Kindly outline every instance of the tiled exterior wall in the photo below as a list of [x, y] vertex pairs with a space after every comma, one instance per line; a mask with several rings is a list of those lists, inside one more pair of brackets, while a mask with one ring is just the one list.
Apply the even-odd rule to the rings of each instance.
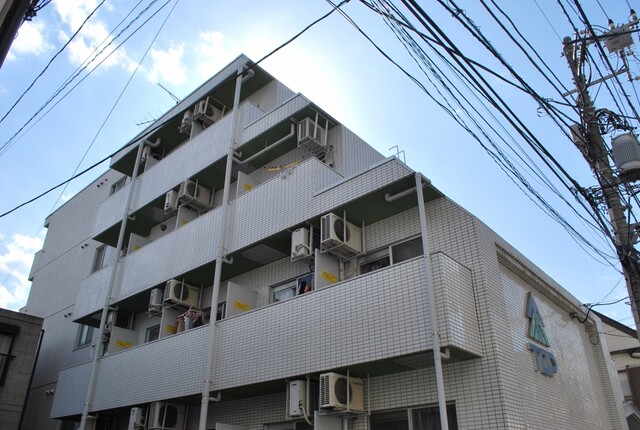
[[[515, 366], [521, 369], [519, 377], [520, 396], [529, 406], [523, 410], [526, 422], [539, 428], [625, 428], [624, 423], [612, 421], [615, 416], [607, 409], [613, 406], [608, 405], [607, 381], [602, 380], [601, 371], [608, 378], [607, 366], [597, 362], [604, 358], [592, 342], [596, 342], [584, 326], [562, 309], [547, 300], [525, 281], [506, 268], [502, 268], [502, 281], [506, 304], [506, 323], [510, 328], [512, 336], [510, 347], [516, 361]], [[545, 348], [553, 353], [557, 361], [558, 371], [552, 378], [534, 371], [533, 354], [527, 349], [526, 344], [533, 341], [525, 336], [529, 328], [529, 321], [526, 317], [526, 292], [532, 292], [545, 325], [545, 330], [551, 345]]]
[[[134, 194], [131, 206], [132, 213], [145, 206], [177, 185], [226, 155], [231, 124], [232, 114], [229, 114], [196, 136], [187, 143], [177, 148], [150, 169], [139, 176], [135, 184]], [[131, 184], [131, 182], [100, 205], [93, 230], [93, 235], [97, 235], [121, 220]]]
[[286, 101], [295, 96], [295, 93], [279, 81], [274, 80], [249, 96], [247, 99], [262, 111], [265, 112], [270, 112], [280, 106]]
[[[428, 347], [425, 328], [428, 324], [421, 290], [416, 288], [396, 289], [392, 287], [396, 282], [405, 282], [409, 285], [423, 285], [425, 273], [424, 267], [418, 259], [410, 262], [364, 276], [351, 281], [295, 298], [237, 318], [221, 322], [217, 343], [222, 354], [215, 354], [213, 370], [216, 389], [221, 389], [263, 380], [275, 379], [315, 372], [417, 352]], [[240, 359], [244, 366], [236, 366]]]
[[385, 158], [385, 157], [344, 126], [340, 125], [333, 129], [340, 132], [340, 140], [345, 143], [338, 148], [335, 158], [340, 161], [338, 166], [340, 171], [346, 174], [363, 170], [370, 166], [379, 162]]
[[[146, 130], [141, 133], [129, 142], [130, 143], [145, 136], [148, 132], [147, 130], [152, 128], [161, 123], [168, 120], [177, 115], [201, 100], [206, 94], [230, 76], [235, 74], [239, 67], [242, 67], [251, 61], [246, 56], [241, 55], [197, 89], [189, 95], [178, 104], [168, 111]], [[128, 145], [111, 159], [111, 166], [132, 150]]]
[[[426, 312], [420, 296], [404, 296], [414, 294], [416, 290], [405, 288], [386, 288], [393, 285], [420, 285], [423, 267], [419, 259], [354, 279], [349, 282], [223, 321], [219, 325], [214, 371], [215, 388], [219, 389], [347, 366], [361, 362], [420, 351], [428, 347], [428, 327], [419, 320]], [[448, 313], [438, 319], [444, 327], [442, 335], [446, 343], [466, 342], [465, 349], [483, 357], [444, 365], [447, 399], [456, 402], [460, 428], [525, 428], [538, 416], [526, 417], [521, 382], [522, 373], [528, 371], [535, 377], [546, 378], [534, 372], [528, 360], [526, 368], [519, 359], [525, 337], [513, 331], [518, 325], [504, 319], [513, 306], [503, 284], [502, 275], [496, 254], [496, 236], [466, 212], [446, 199], [437, 199], [426, 206], [431, 252], [438, 252], [432, 259], [435, 274], [446, 272], [446, 276], [434, 276], [438, 297], [449, 305], [438, 307]], [[432, 368], [373, 379], [370, 399], [373, 410], [432, 404], [436, 402]], [[374, 249], [418, 233], [417, 213], [414, 209], [367, 227], [367, 246]], [[258, 297], [261, 304], [268, 303], [268, 285], [283, 277], [295, 276], [304, 266], [286, 268], [286, 259], [259, 270], [233, 280], [262, 292]], [[330, 194], [350, 195], [350, 181], [361, 190], [380, 178], [379, 172], [372, 171], [354, 177], [342, 185], [326, 189], [316, 195], [331, 202]], [[106, 357], [104, 368], [119, 369], [112, 357], [120, 357], [131, 365], [152, 356], [144, 347]], [[188, 384], [173, 381], [173, 389], [156, 387], [149, 400], [185, 395]], [[236, 200], [259, 194], [260, 187], [290, 179], [275, 178]], [[393, 176], [395, 163], [384, 163], [378, 167]], [[95, 402], [98, 409], [106, 407], [111, 397], [106, 389], [104, 403]], [[171, 351], [177, 344], [172, 337], [162, 340]], [[590, 404], [601, 417], [609, 415], [601, 406]], [[379, 315], [387, 309], [394, 318], [380, 321]], [[366, 343], [373, 331], [380, 342]], [[293, 343], [286, 335], [290, 326], [294, 331]], [[188, 335], [203, 336], [204, 330], [198, 329]], [[514, 339], [522, 339], [517, 351], [513, 348]], [[400, 325], [406, 337], [398, 337], [396, 330]], [[588, 383], [592, 390], [598, 391], [591, 376]], [[548, 381], [534, 379], [533, 383], [541, 386]], [[197, 395], [198, 384], [194, 382], [190, 389]], [[314, 309], [331, 309], [327, 314]], [[164, 374], [159, 367], [152, 374]], [[279, 333], [277, 340], [271, 337], [271, 333]], [[364, 421], [358, 420], [354, 426], [361, 426]], [[460, 294], [460, 286], [469, 295]], [[584, 338], [577, 343], [584, 346]], [[462, 314], [469, 320], [460, 320]]]
[[[419, 286], [424, 285], [426, 272], [422, 259], [415, 259], [334, 286], [221, 321], [216, 332], [213, 372], [214, 389], [218, 390], [299, 375], [420, 352], [430, 348], [429, 322], [423, 288], [393, 288], [398, 284]], [[199, 393], [206, 360], [206, 326], [104, 357], [101, 361], [97, 385], [99, 389], [94, 404], [97, 410]], [[84, 391], [75, 375], [87, 372], [78, 368], [90, 368], [89, 363], [61, 371], [53, 414], [58, 417], [79, 412], [83, 402], [75, 403], [74, 391]], [[157, 375], [157, 382], [150, 383], [148, 375]]]
[[265, 131], [282, 122], [287, 120], [291, 116], [297, 112], [310, 105], [310, 101], [301, 95], [298, 95], [287, 101], [287, 102], [273, 110], [263, 117], [253, 123], [246, 126], [242, 132], [238, 142], [245, 143], [256, 137]]
[[482, 355], [482, 348], [480, 342], [480, 336], [475, 305], [475, 299], [470, 270], [458, 263], [454, 260], [442, 253], [435, 253], [431, 258], [432, 279], [435, 298], [441, 344], [444, 349], [449, 345], [455, 345], [464, 349], [469, 352], [478, 356]]
[[19, 332], [13, 336], [11, 352], [12, 359], [7, 359], [6, 365], [7, 369], [6, 378], [3, 385], [0, 389], [0, 427], [4, 430], [19, 430], [19, 426], [25, 399], [27, 393], [41, 333], [42, 318], [1, 309], [0, 310], [0, 323], [19, 328]]
[[[612, 381], [614, 374], [601, 344], [594, 345], [581, 325], [570, 319], [568, 309], [580, 305], [473, 216], [444, 197], [426, 203], [429, 248], [424, 254], [430, 256], [442, 345], [456, 347], [479, 358], [444, 362], [446, 401], [455, 402], [459, 429], [623, 428], [618, 394]], [[258, 292], [256, 309], [217, 323], [213, 368], [213, 391], [284, 379], [409, 355], [419, 361], [431, 346], [431, 325], [424, 288], [428, 275], [424, 256], [357, 277], [355, 260], [347, 265], [348, 280], [280, 303], [270, 304], [271, 286], [309, 271], [305, 262], [291, 263], [285, 258], [231, 280]], [[396, 159], [385, 159], [339, 124], [328, 133], [333, 167], [295, 150], [273, 162], [279, 164], [301, 163], [274, 174], [261, 168], [250, 175], [261, 184], [230, 202], [227, 253], [235, 252], [269, 236], [317, 218], [353, 200], [415, 174]], [[205, 370], [208, 331], [206, 325], [101, 358], [93, 409], [98, 411], [199, 394]], [[153, 287], [215, 259], [221, 219], [219, 207], [124, 257], [116, 281], [115, 302]], [[224, 155], [230, 127], [230, 115], [173, 152], [139, 178], [133, 208], [139, 208]], [[413, 370], [371, 378], [366, 397], [373, 411], [437, 404], [434, 370], [424, 363]], [[509, 251], [545, 287], [539, 302], [560, 368], [553, 379], [535, 372], [526, 337], [527, 320], [523, 313], [525, 292], [541, 288], [506, 270], [499, 255]], [[72, 240], [63, 233], [74, 228], [73, 221], [50, 231], [55, 258], [40, 254], [34, 280], [44, 275], [63, 280], [47, 262], [64, 265], [75, 259], [90, 267], [89, 257], [73, 247], [119, 221], [127, 187], [101, 204], [95, 226], [88, 221]], [[247, 142], [310, 104], [304, 96], [295, 96], [283, 85], [274, 81], [249, 97], [242, 107], [245, 127], [237, 141]], [[283, 420], [285, 392], [273, 394], [212, 404], [208, 423], [223, 422], [258, 430], [266, 423]], [[80, 349], [60, 374], [51, 416], [63, 417], [81, 413], [91, 363], [80, 364]], [[420, 234], [418, 212], [415, 208], [365, 227], [365, 250], [372, 251]], [[79, 284], [73, 318], [99, 310], [109, 274], [108, 268], [88, 276], [74, 271], [68, 279], [73, 285], [60, 303], [70, 306]], [[245, 58], [241, 57], [171, 112], [175, 114], [202, 97], [214, 84], [234, 71]], [[47, 320], [59, 339], [72, 344], [71, 330], [64, 333], [60, 312]], [[30, 305], [46, 311], [45, 290], [34, 292]], [[188, 428], [197, 428], [198, 406], [190, 407]], [[368, 429], [366, 416], [350, 422], [350, 429]], [[43, 367], [40, 383], [47, 384], [51, 370]], [[95, 208], [104, 196], [94, 189], [94, 201]], [[53, 367], [60, 367], [67, 359], [59, 356]], [[70, 203], [69, 210], [90, 201]]]

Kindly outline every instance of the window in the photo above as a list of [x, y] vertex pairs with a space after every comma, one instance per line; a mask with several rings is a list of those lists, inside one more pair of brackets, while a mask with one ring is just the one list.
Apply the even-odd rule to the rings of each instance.
[[391, 262], [388, 248], [387, 248], [367, 255], [361, 259], [360, 268], [360, 273], [363, 274], [378, 270], [388, 266], [392, 263]]
[[413, 239], [406, 241], [391, 247], [392, 251], [393, 261], [394, 264], [402, 262], [418, 256], [423, 255], [422, 240], [421, 236]]
[[226, 302], [222, 302], [218, 304], [216, 314], [216, 321], [219, 321], [223, 319], [225, 314], [226, 308]]
[[[371, 418], [371, 430], [440, 430], [440, 416], [438, 407], [434, 406], [432, 407], [414, 408], [406, 410], [400, 410], [378, 413], [372, 413]], [[450, 430], [458, 430], [455, 405], [447, 405], [447, 417]]]
[[107, 245], [100, 245], [96, 250], [93, 263], [92, 269], [92, 273], [97, 271], [105, 267], [110, 264], [111, 257], [113, 253], [114, 248]]
[[115, 193], [124, 187], [126, 183], [126, 176], [125, 176], [121, 178], [112, 185], [110, 191], [110, 195], [114, 194]]
[[[412, 430], [431, 430], [440, 429], [440, 416], [438, 407], [429, 407], [427, 408], [411, 409], [411, 418]], [[446, 405], [447, 420], [449, 425], [449, 430], [457, 430], [457, 421], [455, 405]]]
[[78, 331], [77, 339], [76, 344], [76, 348], [81, 348], [90, 345], [93, 337], [94, 327], [86, 325], [80, 325]]
[[297, 285], [295, 281], [290, 281], [290, 282], [273, 288], [273, 302], [277, 302], [286, 300], [291, 298], [296, 295], [296, 289]]
[[359, 260], [360, 268], [360, 274], [364, 274], [405, 261], [423, 254], [422, 242], [421, 237], [417, 237], [368, 254]]
[[272, 290], [272, 302], [277, 302], [286, 300], [296, 296], [310, 292], [314, 289], [314, 274], [310, 273], [274, 287]]
[[19, 333], [20, 327], [8, 324], [0, 323], [0, 387], [4, 386], [10, 363], [13, 358], [11, 354], [14, 336]]
[[378, 413], [372, 413], [370, 420], [372, 430], [409, 430], [408, 415], [406, 409], [397, 411]]
[[160, 330], [160, 324], [153, 326], [146, 329], [145, 340], [145, 342], [150, 342], [158, 339], [159, 338]]

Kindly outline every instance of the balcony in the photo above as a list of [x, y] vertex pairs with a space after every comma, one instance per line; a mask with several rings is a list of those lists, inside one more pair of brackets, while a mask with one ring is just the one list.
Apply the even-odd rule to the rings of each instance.
[[[161, 195], [164, 199], [165, 192], [176, 186], [183, 180], [190, 177], [203, 170], [224, 156], [227, 152], [227, 145], [231, 124], [231, 116], [227, 115], [218, 122], [199, 134], [187, 143], [177, 148], [150, 169], [140, 176], [136, 182], [134, 194], [130, 211], [135, 212], [150, 204]], [[98, 235], [121, 221], [126, 201], [131, 184], [130, 183], [101, 203], [96, 218], [94, 230], [94, 237]]]
[[[426, 308], [424, 285], [426, 274], [423, 258], [417, 258], [343, 282], [321, 290], [235, 316], [219, 322], [216, 336], [213, 369], [214, 390], [224, 390], [329, 370], [349, 368], [360, 374], [382, 374], [429, 366], [431, 321]], [[199, 394], [205, 368], [207, 330], [205, 326], [109, 355], [101, 359], [95, 401], [95, 410], [102, 410], [158, 400]], [[434, 254], [431, 258], [434, 265], [434, 283], [439, 300], [438, 317], [442, 336], [442, 347], [452, 348], [452, 360], [479, 357], [479, 334], [469, 271], [443, 254]], [[61, 417], [81, 413], [90, 362], [60, 371], [52, 417]], [[452, 311], [448, 305], [457, 304]]]

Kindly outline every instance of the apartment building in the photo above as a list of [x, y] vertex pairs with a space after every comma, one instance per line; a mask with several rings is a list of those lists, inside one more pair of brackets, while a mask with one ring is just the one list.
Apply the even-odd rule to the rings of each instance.
[[43, 317], [46, 332], [32, 386], [25, 429], [71, 429], [81, 425], [93, 429], [437, 429], [445, 415], [450, 429], [600, 428], [625, 429], [621, 393], [596, 316], [585, 314], [578, 301], [479, 220], [443, 195], [429, 180], [394, 157], [387, 159], [302, 95], [294, 93], [244, 56], [240, 56], [126, 145], [112, 159], [110, 169], [46, 219], [48, 231], [42, 250], [37, 253], [30, 276], [33, 283], [26, 311]]

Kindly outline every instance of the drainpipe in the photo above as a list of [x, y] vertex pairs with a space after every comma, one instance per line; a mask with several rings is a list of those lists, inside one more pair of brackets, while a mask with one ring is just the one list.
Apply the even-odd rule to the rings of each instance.
[[34, 361], [31, 372], [27, 391], [23, 403], [23, 405], [17, 429], [22, 429], [23, 422], [30, 393], [32, 389], [33, 380], [40, 353], [44, 335], [46, 330], [41, 329], [35, 356]]
[[240, 96], [242, 83], [253, 76], [252, 70], [245, 78], [242, 77], [244, 68], [240, 67], [237, 71], [233, 110], [232, 126], [229, 139], [229, 144], [226, 165], [221, 214], [222, 221], [218, 236], [219, 240], [217, 253], [215, 262], [214, 281], [211, 300], [211, 313], [209, 326], [207, 356], [204, 383], [202, 392], [199, 430], [206, 430], [208, 411], [210, 401], [219, 401], [220, 397], [214, 399], [210, 397], [213, 373], [212, 369], [216, 328], [216, 310], [218, 302], [222, 268], [224, 263], [228, 261], [225, 254], [225, 244], [227, 233], [229, 199], [232, 169], [235, 152], [234, 150], [240, 122]]
[[255, 154], [246, 159], [241, 161], [243, 164], [248, 163], [266, 152], [271, 150], [277, 146], [295, 136], [296, 132], [296, 124], [292, 122], [291, 124], [290, 133], [272, 144]]
[[442, 355], [440, 349], [440, 343], [438, 325], [435, 304], [435, 296], [432, 283], [432, 273], [429, 255], [429, 249], [427, 225], [422, 184], [423, 179], [427, 184], [431, 182], [419, 173], [416, 173], [415, 178], [419, 213], [423, 252], [423, 258], [426, 271], [426, 278], [424, 287], [426, 291], [425, 299], [427, 302], [429, 315], [431, 322], [431, 334], [435, 372], [438, 403], [440, 415], [441, 430], [449, 430], [448, 423], [442, 366]]
[[129, 218], [129, 214], [143, 149], [145, 145], [145, 139], [141, 139], [139, 143], [128, 195], [124, 211], [116, 248], [116, 254], [110, 277], [107, 291], [104, 302], [98, 334], [98, 342], [94, 350], [91, 370], [88, 387], [82, 414], [79, 430], [85, 430], [89, 411], [92, 404], [95, 391], [95, 386], [99, 361], [99, 345], [103, 338], [113, 290], [120, 258], [120, 251], [123, 247], [125, 232]]

